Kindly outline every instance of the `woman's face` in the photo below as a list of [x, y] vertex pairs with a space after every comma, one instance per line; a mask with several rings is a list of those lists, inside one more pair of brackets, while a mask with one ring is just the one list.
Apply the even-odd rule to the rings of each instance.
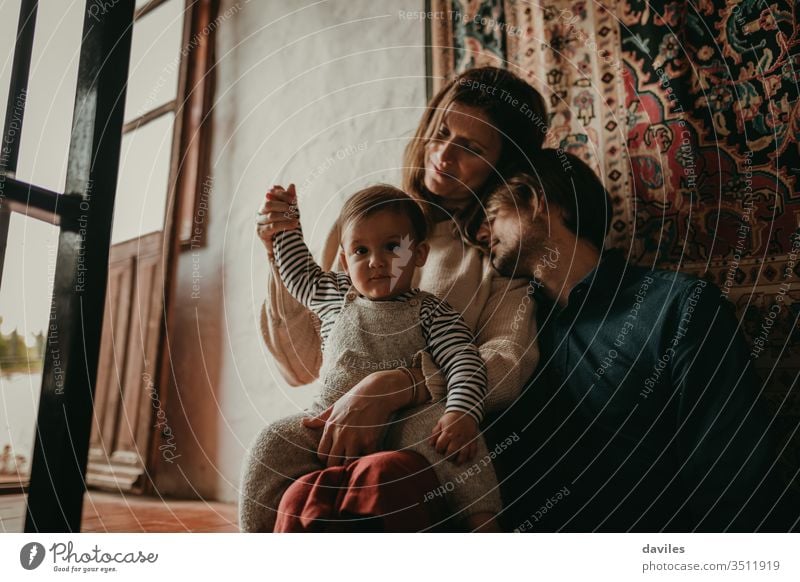
[[475, 197], [474, 193], [482, 187], [492, 173], [501, 153], [502, 145], [501, 136], [481, 109], [453, 102], [444, 113], [440, 127], [436, 128], [433, 138], [426, 144], [424, 184], [427, 190], [433, 194], [442, 198], [441, 204], [449, 209], [458, 209]]

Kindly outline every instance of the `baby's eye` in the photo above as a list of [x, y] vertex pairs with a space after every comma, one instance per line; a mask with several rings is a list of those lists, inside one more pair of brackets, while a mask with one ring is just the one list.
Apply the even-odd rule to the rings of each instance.
[[395, 252], [400, 249], [400, 244], [395, 242], [391, 242], [393, 243], [389, 243], [386, 245], [386, 249], [391, 252]]
[[367, 251], [366, 247], [360, 246], [362, 247], [356, 247], [353, 252], [353, 254], [358, 255], [363, 255], [367, 253]]

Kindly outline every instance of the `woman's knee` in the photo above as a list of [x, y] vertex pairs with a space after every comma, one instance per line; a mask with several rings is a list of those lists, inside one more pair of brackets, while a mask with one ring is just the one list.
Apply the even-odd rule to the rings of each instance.
[[247, 466], [251, 466], [253, 463], [257, 463], [264, 460], [276, 446], [278, 435], [275, 430], [273, 422], [262, 429], [251, 443], [246, 456]]
[[295, 427], [285, 419], [281, 419], [264, 427], [252, 442], [247, 455], [248, 463], [263, 463], [279, 454], [285, 455], [287, 450], [296, 447], [303, 447], [301, 431], [303, 427], [297, 422]]

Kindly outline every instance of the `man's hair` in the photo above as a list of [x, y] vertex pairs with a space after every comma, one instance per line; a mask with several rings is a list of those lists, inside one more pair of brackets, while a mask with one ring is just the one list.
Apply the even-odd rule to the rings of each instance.
[[403, 191], [390, 185], [384, 184], [379, 184], [361, 190], [352, 195], [345, 203], [338, 220], [340, 240], [349, 225], [382, 211], [390, 211], [407, 216], [412, 224], [414, 239], [418, 244], [428, 237], [428, 220], [419, 203]]
[[522, 173], [515, 174], [503, 185], [495, 189], [487, 200], [486, 208], [489, 213], [498, 207], [513, 208], [530, 208], [532, 197], [537, 193], [543, 196], [548, 205], [552, 204], [561, 209], [566, 227], [579, 237], [589, 241], [599, 250], [603, 249], [605, 239], [609, 229], [612, 215], [612, 208], [609, 194], [591, 167], [576, 156], [568, 152], [548, 148], [540, 151], [536, 156], [537, 175]]

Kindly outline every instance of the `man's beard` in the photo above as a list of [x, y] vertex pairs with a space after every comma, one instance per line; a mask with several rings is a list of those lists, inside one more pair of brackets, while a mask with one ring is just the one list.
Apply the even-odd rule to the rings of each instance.
[[520, 239], [492, 254], [492, 264], [496, 271], [503, 276], [511, 278], [517, 278], [524, 277], [529, 278], [533, 277], [534, 265], [536, 261], [548, 239], [546, 228], [534, 225], [527, 225], [523, 227]]
[[500, 275], [511, 278], [525, 276], [521, 271], [525, 269], [525, 265], [522, 261], [524, 255], [516, 253], [517, 249], [503, 249], [501, 252], [492, 254], [492, 264], [495, 269]]

